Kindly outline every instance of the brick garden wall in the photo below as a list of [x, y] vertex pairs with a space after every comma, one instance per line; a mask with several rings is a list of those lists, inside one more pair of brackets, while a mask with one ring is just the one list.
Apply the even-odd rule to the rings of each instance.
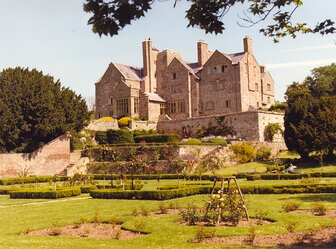
[[15, 177], [25, 175], [54, 175], [59, 173], [70, 164], [70, 136], [66, 134], [59, 137], [53, 140], [41, 148], [34, 152], [30, 154], [26, 153], [14, 153], [0, 154], [0, 177]]

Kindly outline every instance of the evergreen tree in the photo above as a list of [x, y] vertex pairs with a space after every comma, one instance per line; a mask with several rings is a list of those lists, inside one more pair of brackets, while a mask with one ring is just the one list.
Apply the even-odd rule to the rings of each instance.
[[286, 99], [288, 106], [285, 115], [285, 141], [289, 149], [298, 151], [302, 158], [306, 159], [311, 151], [327, 151], [330, 157], [333, 156], [333, 152], [336, 147], [336, 112], [335, 108], [336, 104], [336, 64], [330, 64], [332, 65], [316, 68], [312, 71], [312, 75], [307, 77], [303, 83], [294, 83], [288, 87], [286, 94]]
[[68, 131], [79, 131], [88, 124], [89, 115], [85, 101], [79, 96], [67, 88], [62, 87], [59, 81], [54, 81], [53, 77], [46, 75], [34, 69], [23, 68], [18, 67], [13, 69], [11, 68], [5, 70], [0, 73], [0, 152], [31, 152], [37, 149], [46, 143]]

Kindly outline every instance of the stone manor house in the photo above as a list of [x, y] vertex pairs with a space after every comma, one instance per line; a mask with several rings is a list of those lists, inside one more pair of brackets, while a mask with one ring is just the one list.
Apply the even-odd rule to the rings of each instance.
[[143, 63], [142, 68], [114, 63], [110, 63], [104, 74], [96, 83], [96, 118], [107, 116], [117, 117], [122, 115], [147, 120], [145, 126], [143, 122], [133, 121], [133, 128], [145, 128], [150, 123], [161, 132], [179, 132], [186, 127], [192, 130], [201, 125], [207, 126], [209, 122], [214, 122], [214, 117], [225, 115], [227, 123], [232, 126], [243, 139], [263, 141], [263, 129], [268, 123], [273, 122], [283, 123], [283, 115], [264, 111], [274, 103], [274, 82], [269, 72], [266, 71], [265, 67], [259, 64], [253, 54], [252, 38], [247, 37], [243, 38], [243, 52], [228, 54], [216, 50], [212, 51], [208, 49], [208, 44], [203, 41], [197, 42], [197, 62], [189, 62], [183, 59], [180, 53], [167, 49], [161, 51], [154, 47], [151, 40], [146, 40], [142, 43]]

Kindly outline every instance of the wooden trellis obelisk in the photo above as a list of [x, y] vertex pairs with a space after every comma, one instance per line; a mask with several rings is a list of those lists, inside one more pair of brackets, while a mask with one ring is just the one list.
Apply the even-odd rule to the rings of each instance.
[[[230, 184], [232, 180], [233, 180], [237, 188], [243, 208], [244, 208], [246, 219], [249, 220], [249, 216], [248, 212], [244, 199], [241, 189], [235, 177], [225, 177], [221, 178], [221, 187], [219, 193], [219, 198], [221, 199], [223, 198], [224, 188], [224, 184], [226, 180], [228, 184], [227, 191], [228, 193], [230, 190]], [[220, 204], [218, 207], [217, 213], [218, 212], [217, 224], [220, 222], [221, 218], [222, 208]], [[215, 188], [217, 181], [217, 179], [215, 178], [213, 186], [211, 193], [211, 195], [214, 194]], [[208, 210], [210, 206], [210, 204], [208, 204], [206, 211], [208, 214]]]

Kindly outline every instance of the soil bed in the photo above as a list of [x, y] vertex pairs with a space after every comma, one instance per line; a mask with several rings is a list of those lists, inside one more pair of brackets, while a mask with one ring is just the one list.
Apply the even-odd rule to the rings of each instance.
[[[314, 215], [319, 216], [311, 210], [296, 210], [294, 211], [289, 212], [292, 213], [297, 214], [310, 215]], [[336, 219], [336, 210], [328, 210], [325, 215], [322, 216], [324, 217]]]
[[245, 236], [216, 237], [212, 238], [205, 239], [202, 243], [214, 244], [237, 245], [270, 246], [291, 246], [304, 247], [331, 248], [335, 248], [336, 244], [336, 227], [335, 227], [314, 231], [299, 232], [282, 234], [267, 235]]
[[31, 231], [24, 234], [30, 236], [53, 236], [76, 237], [95, 238], [100, 239], [114, 239], [125, 240], [134, 238], [140, 236], [141, 234], [136, 232], [125, 230], [121, 228], [121, 225], [112, 224], [96, 223], [85, 223], [81, 224], [77, 224], [64, 227], [56, 227], [40, 230]]

